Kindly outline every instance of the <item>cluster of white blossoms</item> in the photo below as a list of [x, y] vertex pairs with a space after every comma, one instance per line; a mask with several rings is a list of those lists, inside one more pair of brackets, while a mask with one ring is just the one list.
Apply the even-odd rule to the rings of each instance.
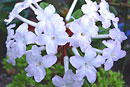
[[[10, 14], [8, 19], [4, 20], [8, 25], [12, 20], [16, 18], [20, 20], [25, 23], [22, 24], [14, 31], [15, 24], [12, 24], [7, 27], [8, 31], [8, 35], [6, 43], [7, 49], [8, 62], [13, 64], [14, 66], [15, 64], [15, 59], [18, 58], [22, 57], [23, 55], [27, 55], [26, 58], [28, 65], [25, 70], [27, 72], [26, 76], [30, 77], [34, 76], [35, 81], [37, 82], [41, 82], [44, 78], [46, 74], [45, 68], [49, 68], [57, 62], [57, 55], [56, 57], [58, 46], [62, 46], [68, 43], [72, 46], [72, 50], [74, 53], [76, 55], [69, 58], [65, 55], [64, 60], [65, 74], [63, 78], [62, 78], [56, 75], [52, 80], [53, 84], [57, 87], [82, 87], [82, 86], [84, 82], [84, 77], [88, 77], [87, 78], [90, 83], [94, 83], [96, 79], [96, 72], [97, 72], [96, 68], [100, 67], [103, 64], [106, 71], [112, 68], [114, 61], [116, 61], [122, 58], [126, 55], [125, 51], [121, 50], [121, 45], [122, 41], [127, 39], [127, 38], [124, 33], [119, 30], [118, 28], [118, 24], [119, 18], [109, 11], [109, 4], [104, 0], [100, 0], [102, 1], [98, 4], [89, 0], [84, 0], [87, 2], [81, 8], [82, 11], [84, 15], [78, 19], [76, 19], [72, 22], [66, 25], [62, 18], [59, 14], [55, 13], [55, 9], [53, 5], [49, 5], [43, 10], [38, 4], [39, 0], [25, 0], [22, 2], [20, 2], [15, 5], [14, 8]], [[24, 18], [19, 13], [26, 9], [31, 8], [34, 12], [38, 21], [39, 22], [34, 22]], [[107, 39], [102, 41], [102, 43], [107, 47], [102, 50], [95, 48], [92, 47], [91, 42], [92, 44], [92, 39]], [[100, 35], [98, 34], [99, 30], [98, 26], [96, 25], [97, 21], [102, 23], [102, 27], [106, 29], [112, 27], [110, 26], [114, 26], [114, 28], [109, 31], [109, 34], [102, 34]], [[70, 17], [71, 12], [76, 4], [77, 0], [74, 0], [72, 7], [69, 12], [66, 19], [68, 20]], [[73, 73], [71, 69], [69, 69], [69, 60], [72, 65], [72, 66], [76, 68], [76, 74]], [[68, 27], [73, 34], [69, 38], [69, 36], [66, 31], [66, 27], [67, 29]], [[28, 30], [28, 25], [35, 27], [34, 32]], [[77, 48], [80, 48], [81, 50], [85, 55], [83, 56], [80, 55]], [[32, 46], [31, 50], [27, 50], [27, 45], [32, 45]], [[41, 51], [46, 51], [47, 55], [42, 55]]]

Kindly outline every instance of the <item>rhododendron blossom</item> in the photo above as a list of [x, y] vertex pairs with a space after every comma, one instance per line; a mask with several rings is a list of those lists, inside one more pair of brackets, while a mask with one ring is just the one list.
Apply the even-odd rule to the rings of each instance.
[[[16, 3], [13, 10], [9, 13], [9, 19], [5, 19], [6, 25], [10, 24], [8, 27], [7, 26], [8, 34], [6, 44], [7, 50], [8, 62], [14, 65], [16, 64], [15, 59], [20, 58], [24, 55], [26, 55], [26, 60], [28, 65], [25, 69], [27, 77], [32, 77], [33, 75], [36, 82], [41, 82], [45, 78], [46, 72], [46, 68], [49, 68], [58, 62], [62, 62], [57, 60], [59, 57], [64, 60], [64, 64], [65, 72], [63, 78], [57, 75], [51, 79], [53, 83], [56, 87], [82, 87], [84, 83], [85, 78], [87, 77], [87, 79], [90, 83], [94, 83], [96, 80], [97, 67], [98, 68], [103, 65], [106, 71], [112, 68], [114, 62], [126, 56], [126, 52], [121, 49], [121, 43], [128, 38], [125, 34], [119, 30], [118, 26], [119, 18], [109, 11], [109, 4], [105, 0], [101, 0], [99, 4], [90, 0], [85, 0], [86, 4], [85, 4], [80, 8], [83, 14], [80, 18], [76, 19], [71, 16], [75, 6], [78, 0], [74, 0], [70, 9], [65, 19], [58, 14], [54, 6], [50, 4], [44, 10], [39, 6], [38, 2], [43, 0], [25, 0], [22, 2]], [[29, 8], [33, 11], [36, 16], [37, 22], [32, 21], [25, 18], [20, 15], [20, 13], [28, 8]], [[10, 23], [16, 18], [24, 22], [15, 30], [16, 24], [11, 24]], [[100, 34], [100, 30], [99, 26], [103, 28], [104, 30], [110, 28], [109, 32], [105, 34]], [[76, 73], [73, 73], [69, 66], [69, 62], [76, 69]], [[34, 31], [29, 31], [28, 25], [34, 27]], [[70, 18], [74, 18], [74, 21], [68, 22]], [[66, 51], [68, 47], [71, 51]], [[99, 43], [102, 47], [96, 45]], [[98, 42], [102, 42], [102, 44]]]

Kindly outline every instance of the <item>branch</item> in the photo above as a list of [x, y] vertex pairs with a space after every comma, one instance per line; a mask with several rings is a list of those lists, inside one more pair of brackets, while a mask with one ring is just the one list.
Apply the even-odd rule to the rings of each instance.
[[125, 7], [130, 8], [130, 5], [122, 3], [109, 3], [110, 5], [120, 7]]

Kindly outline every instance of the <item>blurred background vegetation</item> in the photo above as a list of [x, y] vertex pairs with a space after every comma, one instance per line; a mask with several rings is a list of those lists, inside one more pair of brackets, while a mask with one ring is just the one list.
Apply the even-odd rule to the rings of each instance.
[[[18, 60], [16, 60], [17, 62], [16, 66], [14, 67], [6, 62], [7, 59], [6, 54], [6, 48], [5, 43], [7, 34], [6, 27], [5, 22], [4, 24], [4, 19], [8, 18], [9, 13], [13, 8], [16, 2], [24, 1], [22, 0], [0, 0], [0, 87], [54, 87], [51, 82], [51, 78], [56, 74], [62, 76], [64, 71], [63, 68], [63, 66], [59, 63], [49, 69], [47, 69], [47, 73], [46, 77], [44, 81], [40, 83], [36, 83], [33, 79], [34, 78], [28, 78], [24, 69], [27, 65], [25, 57], [27, 56], [24, 56]], [[128, 39], [121, 45], [123, 45], [123, 49], [127, 51], [127, 54], [125, 58], [118, 60], [120, 61], [115, 62], [114, 67], [112, 68], [112, 72], [111, 70], [106, 72], [102, 69], [104, 68], [100, 68], [98, 73], [97, 74], [97, 79], [96, 83], [92, 84], [92, 85], [87, 82], [87, 80], [85, 80], [85, 83], [83, 87], [130, 87], [130, 44], [130, 0], [106, 0], [108, 1], [110, 5], [110, 9], [114, 14], [120, 18], [119, 27], [121, 31], [125, 32], [125, 33], [128, 37]], [[56, 7], [57, 12], [62, 16], [65, 17], [66, 13], [67, 13], [70, 6], [73, 1], [74, 0], [42, 0], [45, 2], [52, 4]], [[82, 15], [79, 10], [83, 3], [84, 5], [85, 1], [86, 0], [79, 0], [77, 5], [75, 9], [76, 12], [73, 15], [78, 18], [79, 17]], [[26, 9], [28, 10], [22, 12], [21, 15], [25, 17], [35, 21], [33, 17], [34, 17], [29, 9]], [[18, 25], [22, 23], [16, 19], [11, 23], [17, 23]], [[100, 0], [92, 0], [95, 1], [100, 2]], [[50, 75], [51, 73], [51, 77]]]

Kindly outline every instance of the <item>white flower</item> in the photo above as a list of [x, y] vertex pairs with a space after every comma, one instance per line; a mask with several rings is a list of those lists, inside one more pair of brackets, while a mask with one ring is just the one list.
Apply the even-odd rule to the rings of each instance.
[[71, 71], [73, 70], [68, 70], [65, 74], [63, 78], [60, 77], [56, 75], [57, 76], [53, 77], [52, 81], [55, 86], [58, 87], [82, 87], [84, 80], [79, 81], [74, 79], [75, 74]]
[[75, 20], [75, 21], [70, 23], [69, 28], [73, 33], [72, 37], [70, 39], [70, 45], [76, 47], [80, 47], [82, 51], [86, 51], [84, 50], [90, 45], [91, 41], [91, 37], [95, 36], [99, 33], [96, 32], [98, 32], [98, 28], [95, 24], [92, 18], [86, 16], [86, 15], [82, 17], [80, 18], [82, 19]]
[[17, 28], [16, 33], [17, 34], [14, 34], [14, 30], [10, 28], [12, 28], [16, 26], [14, 24], [9, 26], [8, 28], [7, 26], [8, 31], [8, 35], [6, 43], [7, 51], [7, 56], [9, 57], [8, 62], [13, 64], [14, 66], [15, 64], [15, 59], [18, 58], [22, 57], [26, 52], [26, 45], [29, 44], [34, 43], [35, 39], [35, 37], [36, 37], [34, 33], [28, 31], [28, 25], [24, 23], [24, 24], [21, 25]]
[[100, 20], [100, 17], [98, 13], [99, 5], [98, 6], [96, 2], [92, 2], [91, 0], [86, 0], [86, 3], [88, 4], [84, 4], [81, 8], [84, 14], [85, 14], [94, 19], [96, 20], [94, 21], [99, 20]]
[[118, 17], [114, 17], [116, 16], [112, 13], [110, 13], [109, 9], [109, 5], [105, 0], [101, 0], [101, 3], [99, 4], [100, 8], [99, 12], [101, 15], [101, 20], [104, 28], [109, 28], [111, 25], [111, 19], [113, 23], [113, 25], [116, 27], [114, 28], [118, 28], [118, 24], [119, 18]]
[[7, 27], [8, 32], [7, 30], [8, 34], [7, 39], [6, 43], [7, 42], [13, 38], [14, 38], [14, 30], [11, 28], [13, 28], [17, 25], [16, 24], [12, 24]]
[[105, 69], [106, 71], [112, 68], [114, 61], [120, 60], [119, 59], [124, 57], [126, 54], [126, 52], [122, 50], [121, 49], [121, 43], [118, 41], [109, 40], [107, 41], [103, 41], [104, 45], [106, 45], [108, 48], [103, 49], [103, 57], [107, 59], [107, 60], [104, 65], [105, 65]]
[[16, 57], [17, 59], [17, 55], [15, 47], [16, 43], [14, 43], [14, 40], [11, 40], [6, 43], [7, 50], [7, 54], [8, 58], [7, 62], [12, 64], [14, 66], [16, 62], [15, 61]]
[[25, 23], [21, 24], [17, 29], [16, 32], [15, 37], [14, 37], [17, 42], [21, 42], [25, 44], [26, 46], [26, 44], [30, 44], [35, 43], [35, 40], [36, 36], [33, 32], [29, 31], [28, 30], [28, 25]]
[[96, 78], [96, 74], [97, 70], [95, 68], [102, 66], [100, 65], [104, 63], [104, 59], [99, 55], [97, 56], [96, 52], [93, 48], [89, 47], [90, 48], [87, 48], [85, 52], [85, 56], [83, 57], [76, 55], [77, 56], [72, 56], [70, 59], [70, 63], [77, 69], [76, 74], [80, 76], [79, 79], [81, 79], [85, 76], [87, 76], [88, 81], [91, 83], [95, 82]]
[[65, 25], [65, 24], [62, 17], [60, 17], [60, 15], [55, 13], [55, 9], [53, 5], [50, 5], [46, 7], [45, 10], [41, 10], [37, 9], [35, 12], [35, 13], [37, 16], [37, 18], [39, 21], [36, 26], [35, 31], [37, 35], [38, 35], [44, 32], [45, 27], [46, 29], [47, 23], [47, 22], [51, 22], [55, 29], [56, 27], [57, 29], [57, 31], [65, 31], [66, 30]]
[[34, 50], [33, 49], [29, 52], [27, 54], [27, 63], [29, 64], [25, 70], [27, 73], [26, 75], [29, 77], [35, 76], [34, 77], [35, 81], [38, 82], [39, 82], [44, 79], [44, 78], [46, 74], [45, 68], [49, 68], [50, 67], [54, 64], [56, 63], [57, 59], [57, 57], [56, 56], [52, 54], [46, 55], [42, 57], [39, 53], [40, 48], [39, 50], [38, 47], [34, 46], [36, 47], [33, 47], [38, 49], [34, 49], [39, 52], [35, 53], [33, 52]]
[[117, 28], [113, 28], [115, 29], [112, 29], [108, 32], [111, 32], [109, 34], [112, 39], [117, 40], [121, 42], [122, 42], [122, 41], [127, 39], [127, 37], [124, 32], [122, 32]]
[[44, 34], [41, 34], [37, 36], [37, 41], [36, 39], [37, 43], [37, 44], [42, 45], [46, 45], [46, 48], [47, 54], [53, 53], [54, 54], [58, 53], [57, 52], [58, 45], [64, 45], [68, 42], [69, 38], [67, 33], [63, 30], [64, 31], [60, 31], [60, 28], [56, 28], [52, 23], [48, 21], [46, 24], [45, 28], [44, 29]]
[[34, 33], [33, 32], [29, 32], [28, 29], [28, 25], [24, 23], [18, 27], [16, 31], [16, 33], [14, 37], [14, 39], [16, 42], [16, 46], [18, 51], [16, 52], [18, 52], [17, 57], [20, 57], [18, 58], [22, 57], [23, 53], [24, 55], [26, 51], [26, 46], [27, 44], [31, 44], [35, 42], [35, 37], [36, 37]]

